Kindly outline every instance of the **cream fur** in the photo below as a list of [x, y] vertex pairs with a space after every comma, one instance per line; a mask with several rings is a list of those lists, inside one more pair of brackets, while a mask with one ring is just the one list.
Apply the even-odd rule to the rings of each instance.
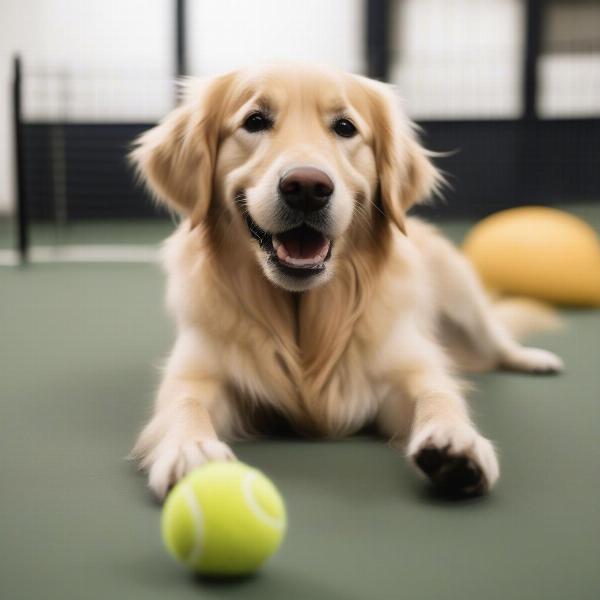
[[[149, 474], [150, 486], [160, 499], [184, 473], [208, 460], [234, 458], [225, 441], [265, 433], [260, 415], [277, 413], [302, 434], [332, 437], [346, 436], [375, 421], [386, 435], [406, 444], [408, 458], [423, 469], [424, 450], [436, 449], [446, 460], [444, 468], [454, 468], [452, 460], [461, 457], [481, 476], [475, 491], [488, 491], [498, 479], [498, 464], [492, 444], [479, 433], [469, 418], [462, 381], [454, 374], [457, 365], [481, 368], [506, 367], [534, 371], [560, 370], [560, 359], [547, 352], [520, 346], [497, 317], [471, 269], [459, 253], [430, 226], [404, 215], [411, 204], [428, 196], [440, 180], [388, 86], [362, 78], [319, 68], [282, 66], [236, 72], [190, 89], [182, 106], [139, 140], [132, 157], [153, 191], [185, 215], [180, 227], [164, 246], [163, 258], [168, 277], [168, 306], [178, 325], [177, 340], [165, 368], [153, 416], [139, 438], [133, 453]], [[249, 213], [265, 231], [276, 226], [277, 197], [273, 191], [282, 170], [291, 164], [317, 164], [336, 182], [332, 206], [334, 253], [324, 275], [307, 284], [289, 283], [270, 270], [257, 243], [250, 236], [234, 197], [244, 189]], [[268, 102], [276, 117], [273, 131], [253, 137], [240, 129], [240, 121], [253, 106]], [[339, 104], [360, 129], [359, 137], [340, 141], [327, 128]], [[438, 484], [441, 475], [424, 470]]]

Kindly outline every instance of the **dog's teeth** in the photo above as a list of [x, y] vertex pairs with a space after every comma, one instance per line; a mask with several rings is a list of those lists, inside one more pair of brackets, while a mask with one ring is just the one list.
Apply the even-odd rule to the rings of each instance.
[[273, 235], [272, 240], [273, 247], [279, 260], [288, 265], [296, 267], [317, 267], [325, 261], [330, 248], [330, 244], [329, 240], [319, 253], [309, 258], [297, 258], [290, 255], [285, 245]]
[[322, 262], [321, 256], [316, 256], [309, 258], [299, 259], [301, 258], [295, 258], [288, 256], [285, 258], [285, 262], [294, 266], [316, 266]]
[[274, 248], [276, 251], [277, 257], [282, 261], [284, 261], [288, 260], [289, 256], [287, 249], [284, 244], [278, 242], [276, 246], [274, 242], [273, 244]]
[[329, 240], [326, 244], [319, 255], [319, 258], [321, 262], [325, 260], [329, 251], [331, 243]]

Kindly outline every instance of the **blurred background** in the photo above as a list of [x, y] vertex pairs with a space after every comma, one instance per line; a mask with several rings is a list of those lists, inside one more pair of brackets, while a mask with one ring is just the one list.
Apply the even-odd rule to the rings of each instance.
[[503, 475], [498, 491], [486, 502], [444, 503], [430, 495], [388, 445], [362, 435], [339, 443], [273, 440], [235, 444], [236, 456], [270, 474], [288, 501], [291, 529], [285, 546], [262, 576], [228, 585], [187, 578], [165, 555], [159, 534], [159, 510], [145, 491], [146, 482], [125, 459], [148, 414], [161, 376], [158, 367], [174, 342], [173, 325], [164, 312], [164, 276], [154, 263], [160, 242], [174, 229], [174, 218], [158, 207], [135, 182], [126, 158], [131, 141], [175, 106], [177, 76], [209, 76], [259, 61], [293, 59], [326, 63], [397, 84], [409, 115], [421, 125], [424, 146], [450, 154], [435, 161], [449, 175], [445, 201], [421, 210], [458, 243], [480, 217], [511, 206], [537, 204], [557, 206], [588, 220], [560, 239], [543, 227], [530, 226], [523, 238], [534, 240], [531, 252], [510, 239], [514, 267], [534, 265], [541, 255], [547, 268], [537, 270], [558, 289], [600, 287], [600, 251], [594, 231], [600, 231], [600, 0], [0, 0], [0, 533], [0, 598], [5, 599], [257, 599], [463, 599], [598, 600], [600, 585], [599, 459], [600, 387], [598, 310], [561, 308], [567, 331], [535, 337], [531, 343], [558, 353], [568, 366], [559, 378], [528, 377], [504, 372], [477, 375], [471, 396], [478, 425], [500, 447]]
[[175, 78], [186, 75], [209, 76], [246, 64], [273, 59], [296, 59], [326, 63], [398, 84], [409, 115], [423, 126], [423, 144], [434, 150], [454, 152], [437, 164], [450, 175], [446, 201], [433, 209], [436, 218], [477, 217], [518, 204], [559, 204], [577, 208], [600, 199], [600, 2], [594, 0], [249, 0], [2, 0], [0, 20], [0, 84], [4, 100], [0, 106], [0, 262], [14, 263], [19, 255], [35, 260], [69, 259], [72, 254], [93, 259], [98, 244], [100, 255], [116, 259], [123, 254], [143, 260], [153, 254], [147, 249], [173, 227], [169, 217], [149, 200], [142, 188], [135, 185], [125, 157], [130, 141], [175, 106]]

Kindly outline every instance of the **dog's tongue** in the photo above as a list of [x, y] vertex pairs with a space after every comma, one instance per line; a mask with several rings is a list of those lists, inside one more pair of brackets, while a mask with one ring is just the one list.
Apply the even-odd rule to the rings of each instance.
[[319, 255], [321, 250], [323, 249], [327, 241], [320, 233], [306, 229], [298, 232], [294, 231], [285, 233], [279, 236], [280, 241], [284, 244], [289, 256], [293, 258], [302, 259], [307, 259]]
[[330, 241], [320, 233], [306, 227], [302, 227], [280, 234], [273, 239], [274, 245], [278, 258], [284, 262], [298, 266], [307, 266], [322, 263], [325, 259], [329, 250]]

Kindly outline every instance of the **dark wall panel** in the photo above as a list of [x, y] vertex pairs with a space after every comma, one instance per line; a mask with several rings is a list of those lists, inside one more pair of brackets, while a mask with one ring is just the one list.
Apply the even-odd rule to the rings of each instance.
[[166, 213], [158, 208], [141, 185], [135, 182], [134, 173], [127, 161], [127, 154], [132, 141], [152, 124], [35, 124], [25, 125], [27, 187], [27, 198], [33, 219], [52, 219], [60, 202], [61, 189], [65, 190], [68, 219], [113, 219], [165, 217]]
[[550, 204], [600, 200], [600, 119], [579, 120], [497, 121], [424, 122], [422, 138], [425, 147], [440, 152], [454, 152], [451, 156], [436, 158], [435, 163], [447, 173], [450, 186], [445, 192], [446, 203], [438, 203], [433, 212], [442, 215], [482, 215], [513, 206], [524, 204]]
[[[600, 119], [580, 120], [524, 121], [433, 121], [421, 123], [423, 144], [431, 150], [454, 153], [450, 156], [437, 158], [435, 163], [447, 173], [450, 186], [445, 193], [446, 202], [425, 211], [441, 216], [462, 215], [479, 216], [512, 206], [527, 203], [549, 204], [585, 200], [600, 201]], [[38, 124], [24, 125], [28, 206], [33, 219], [53, 218], [57, 197], [60, 205], [61, 189], [65, 191], [68, 219], [162, 218], [167, 213], [157, 208], [141, 185], [136, 184], [126, 156], [132, 140], [152, 124]]]

